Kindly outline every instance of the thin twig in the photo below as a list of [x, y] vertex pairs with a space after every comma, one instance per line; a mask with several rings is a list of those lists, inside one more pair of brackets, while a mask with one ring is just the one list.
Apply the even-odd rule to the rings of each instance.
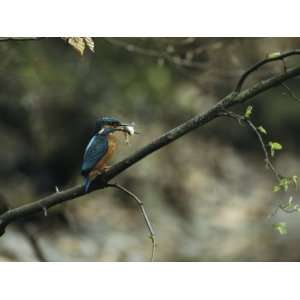
[[134, 199], [137, 203], [145, 220], [146, 225], [150, 234], [150, 238], [152, 242], [152, 246], [151, 261], [152, 263], [154, 261], [156, 250], [156, 246], [157, 246], [155, 238], [155, 234], [151, 224], [151, 222], [147, 214], [142, 201], [133, 193], [126, 188], [117, 183], [110, 183], [106, 185], [108, 186], [106, 187], [113, 187], [118, 189], [122, 191]]
[[109, 38], [104, 38], [111, 44], [120, 47], [124, 49], [129, 52], [132, 52], [147, 56], [165, 60], [166, 61], [176, 66], [185, 67], [196, 69], [203, 69], [206, 64], [204, 63], [197, 62], [193, 61], [189, 61], [185, 59], [179, 59], [169, 54], [165, 51], [161, 51], [153, 49], [145, 48], [135, 45], [131, 43], [123, 42], [123, 41], [119, 39]]
[[283, 176], [278, 173], [272, 163], [265, 145], [261, 134], [258, 130], [256, 126], [248, 119], [245, 120], [245, 121], [251, 128], [254, 131], [258, 138], [262, 147], [263, 151], [265, 155], [265, 160], [266, 166], [270, 168], [275, 176], [278, 182], [280, 182], [280, 181]]
[[283, 59], [285, 58], [281, 59], [283, 70], [283, 71], [285, 74], [287, 70], [287, 66], [285, 60]]
[[268, 213], [267, 218], [272, 218], [276, 216], [278, 212], [278, 211], [280, 208], [279, 204], [278, 206], [275, 207], [273, 211], [269, 214]]
[[277, 204], [279, 205], [275, 207], [274, 211], [269, 214], [268, 217], [270, 218], [275, 216], [276, 214], [277, 216], [278, 211], [281, 210], [286, 213], [292, 213], [299, 212], [299, 208], [294, 208], [290, 209], [289, 206], [289, 204]]
[[280, 181], [283, 176], [278, 173], [271, 160], [261, 134], [257, 128], [250, 119], [243, 116], [230, 111], [224, 111], [220, 112], [220, 115], [230, 117], [236, 120], [240, 123], [241, 123], [241, 121], [245, 122], [254, 132], [256, 135], [259, 141], [263, 151], [264, 152], [266, 167], [269, 167], [275, 176], [278, 182], [280, 182]]
[[46, 37], [0, 37], [0, 42], [9, 41], [37, 41], [42, 39], [46, 39]]
[[286, 213], [293, 213], [299, 211], [298, 208], [289, 208], [289, 204], [285, 205], [281, 204], [280, 203], [279, 208]]
[[[271, 62], [280, 60], [282, 61], [285, 59], [284, 58], [295, 55], [300, 55], [300, 49], [295, 49], [282, 53], [275, 54], [268, 57], [258, 62], [252, 66], [246, 71], [244, 73], [240, 78], [234, 90], [237, 94], [238, 93], [241, 91], [243, 84], [249, 75], [258, 69], [262, 66], [266, 64]], [[284, 73], [286, 73], [287, 72], [285, 64], [284, 65]]]
[[300, 98], [296, 95], [295, 94], [285, 83], [281, 83], [281, 86], [285, 88], [288, 93], [292, 98], [298, 102], [300, 102]]

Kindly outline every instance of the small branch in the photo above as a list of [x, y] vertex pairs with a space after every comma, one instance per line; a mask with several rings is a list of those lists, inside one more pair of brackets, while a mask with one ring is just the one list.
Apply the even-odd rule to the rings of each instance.
[[281, 210], [286, 213], [292, 213], [299, 212], [299, 209], [297, 208], [289, 208], [289, 204], [285, 205], [287, 204], [279, 204], [279, 205], [275, 207], [274, 211], [267, 217], [271, 218], [276, 216], [279, 210]]
[[152, 246], [151, 261], [152, 263], [154, 261], [156, 249], [157, 244], [156, 243], [154, 230], [153, 229], [149, 218], [145, 210], [143, 203], [137, 196], [127, 189], [119, 184], [115, 183], [111, 184], [107, 184], [107, 187], [113, 187], [118, 189], [122, 191], [134, 199], [137, 203], [145, 220], [146, 225], [150, 234], [150, 238], [152, 242]]
[[46, 37], [0, 37], [0, 42], [5, 41], [37, 41], [42, 39], [46, 39]]
[[285, 83], [281, 83], [281, 86], [285, 88], [287, 92], [292, 98], [298, 102], [300, 102], [300, 98], [296, 95], [295, 94]]
[[283, 176], [278, 173], [273, 164], [271, 161], [270, 157], [264, 142], [261, 134], [257, 128], [250, 119], [247, 118], [241, 115], [228, 111], [223, 111], [219, 113], [221, 114], [219, 115], [226, 116], [232, 118], [236, 120], [241, 124], [241, 121], [245, 122], [253, 131], [256, 135], [258, 139], [264, 153], [265, 159], [266, 167], [270, 168], [273, 173], [275, 176], [277, 181], [280, 182], [280, 181]]
[[255, 133], [257, 136], [262, 147], [263, 151], [265, 155], [265, 162], [267, 167], [269, 167], [275, 176], [279, 183], [282, 177], [276, 170], [270, 159], [268, 152], [265, 145], [261, 134], [253, 123], [248, 119], [245, 120], [245, 121]]
[[300, 55], [300, 49], [295, 49], [280, 54], [269, 57], [266, 58], [258, 62], [252, 66], [246, 71], [244, 73], [239, 80], [234, 90], [237, 94], [238, 93], [241, 91], [242, 87], [243, 84], [249, 75], [260, 68], [262, 66], [271, 62], [281, 60], [284, 64], [284, 73], [286, 73], [287, 72], [285, 63], [284, 62], [284, 58], [291, 56], [298, 55]]
[[287, 66], [285, 61], [283, 57], [281, 60], [283, 69], [283, 71], [285, 74], [287, 70]]
[[281, 204], [280, 203], [279, 208], [286, 213], [293, 213], [298, 212], [298, 209], [296, 208], [289, 208], [289, 205], [285, 205]]
[[129, 52], [132, 52], [147, 56], [165, 60], [165, 61], [178, 67], [184, 67], [196, 69], [202, 69], [206, 65], [203, 63], [192, 61], [188, 61], [184, 59], [177, 59], [165, 51], [165, 52], [153, 49], [144, 48], [133, 44], [131, 43], [123, 42], [122, 40], [113, 38], [104, 38], [111, 44], [120, 47], [124, 49]]

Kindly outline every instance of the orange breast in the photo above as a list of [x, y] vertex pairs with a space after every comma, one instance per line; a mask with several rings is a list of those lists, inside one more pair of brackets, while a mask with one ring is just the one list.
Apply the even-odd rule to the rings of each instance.
[[108, 137], [108, 149], [106, 153], [100, 161], [95, 165], [94, 169], [90, 172], [90, 176], [93, 177], [104, 170], [107, 165], [107, 162], [111, 159], [113, 155], [116, 150], [117, 144], [115, 137], [111, 134], [109, 134]]

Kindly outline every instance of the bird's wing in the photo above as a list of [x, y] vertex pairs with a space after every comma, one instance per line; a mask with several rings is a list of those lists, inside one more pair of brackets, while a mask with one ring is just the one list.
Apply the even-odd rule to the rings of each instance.
[[97, 163], [106, 153], [108, 149], [108, 142], [106, 137], [99, 135], [95, 135], [90, 141], [85, 150], [82, 167], [81, 166], [81, 171], [82, 175], [85, 175], [91, 171]]

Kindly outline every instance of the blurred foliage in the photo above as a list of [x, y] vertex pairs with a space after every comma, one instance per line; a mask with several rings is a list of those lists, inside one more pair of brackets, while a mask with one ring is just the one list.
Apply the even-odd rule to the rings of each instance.
[[[86, 144], [90, 138], [95, 119], [100, 116], [114, 116], [125, 122], [135, 122], [142, 135], [133, 138], [131, 147], [122, 145], [116, 160], [124, 157], [166, 131], [209, 107], [232, 90], [242, 72], [248, 67], [268, 55], [294, 48], [300, 48], [299, 38], [94, 38], [95, 53], [87, 51], [81, 56], [60, 39], [49, 38], [35, 41], [17, 41], [0, 42], [0, 116], [0, 165], [0, 179], [1, 191], [12, 207], [38, 199], [55, 191], [54, 187], [65, 188], [81, 181], [79, 174], [82, 156]], [[263, 164], [263, 155], [255, 137], [247, 128], [239, 126], [234, 121], [219, 119], [147, 158], [122, 175], [120, 180], [129, 188], [139, 193], [152, 215], [157, 233], [161, 238], [159, 249], [161, 260], [195, 260], [288, 259], [290, 254], [289, 248], [284, 252], [273, 236], [273, 232], [264, 224], [254, 232], [253, 226], [245, 227], [248, 219], [253, 213], [252, 225], [270, 210], [270, 203], [272, 184]], [[116, 192], [103, 191], [76, 201], [68, 206], [64, 205], [53, 211], [48, 218], [35, 217], [31, 220], [37, 226], [47, 248], [52, 242], [66, 251], [65, 259], [140, 260], [147, 256], [148, 246], [144, 239], [145, 231], [134, 203], [119, 199]], [[256, 97], [246, 111], [246, 106], [236, 108], [236, 112], [250, 116], [253, 106], [255, 110], [254, 120], [258, 124], [262, 124], [261, 133], [267, 128], [269, 140], [279, 140], [284, 146], [285, 160], [278, 167], [294, 169], [290, 173], [297, 173], [297, 165], [292, 158], [298, 156], [300, 126], [299, 121], [300, 105], [295, 101], [280, 86]], [[218, 248], [218, 242], [210, 235], [215, 233], [215, 239], [225, 237], [224, 232], [231, 222], [242, 218], [239, 238], [235, 237], [237, 246], [226, 254], [226, 240], [223, 250], [212, 252], [211, 247]], [[276, 62], [267, 66], [247, 79], [246, 86], [256, 81], [282, 71], [282, 65]], [[61, 231], [67, 225], [56, 216], [68, 210], [67, 224], [76, 223], [84, 237], [83, 246], [78, 241], [80, 234]], [[259, 237], [265, 244], [262, 248], [245, 250], [247, 243], [243, 235], [250, 241]], [[286, 83], [296, 94], [300, 95], [299, 78]], [[134, 230], [144, 248], [132, 245], [129, 235]], [[287, 60], [288, 68], [298, 63], [300, 59], [295, 57]], [[199, 246], [197, 242], [200, 234], [202, 244], [209, 238], [212, 245]], [[60, 260], [53, 249], [48, 251], [53, 260]], [[253, 162], [252, 168], [245, 167], [243, 159]], [[118, 236], [111, 243], [105, 244], [105, 238]], [[226, 205], [237, 205], [235, 210], [227, 210]], [[272, 151], [279, 150], [277, 143], [272, 143]], [[253, 204], [243, 200], [251, 196]], [[121, 235], [122, 229], [126, 228], [129, 233]], [[129, 256], [137, 252], [145, 256]], [[100, 229], [96, 243], [94, 235]], [[96, 201], [98, 196], [104, 203]]]

